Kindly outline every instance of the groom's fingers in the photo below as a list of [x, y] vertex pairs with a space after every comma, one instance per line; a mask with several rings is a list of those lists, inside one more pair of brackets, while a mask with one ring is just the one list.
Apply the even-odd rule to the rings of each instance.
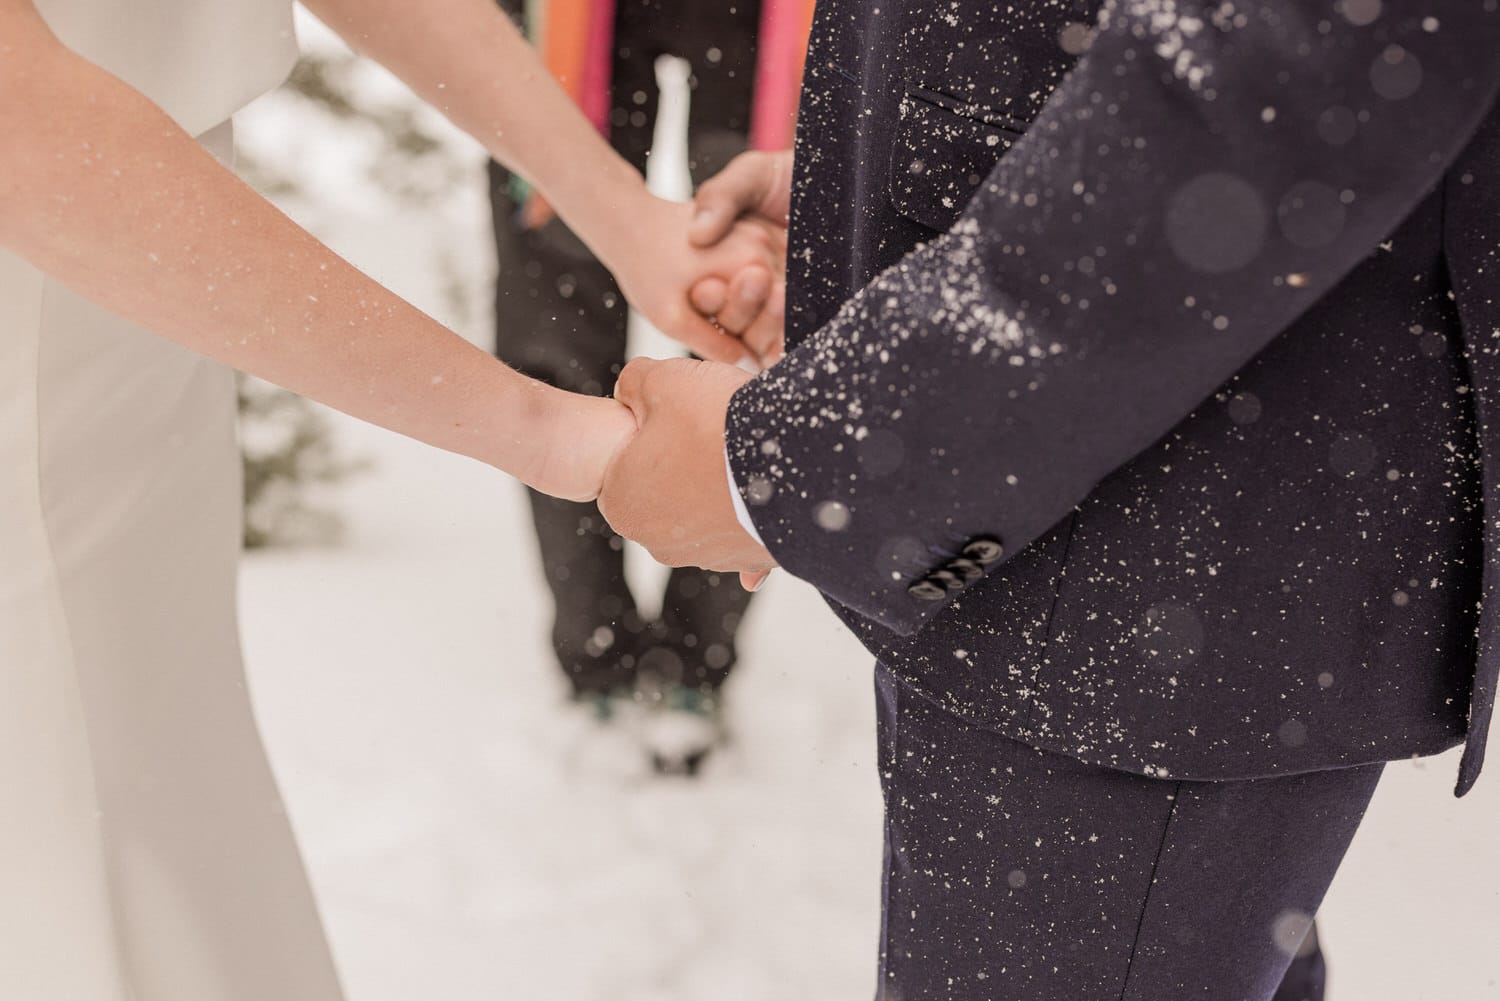
[[694, 311], [688, 302], [684, 302], [679, 315], [674, 318], [672, 329], [665, 331], [700, 357], [729, 364], [737, 364], [744, 360], [755, 360], [752, 354], [738, 338], [722, 330], [711, 321]]
[[748, 592], [758, 591], [765, 581], [770, 576], [771, 570], [752, 572], [740, 572], [739, 577], [742, 588]]
[[770, 271], [764, 267], [752, 266], [743, 269], [730, 280], [725, 304], [714, 314], [714, 318], [721, 327], [736, 335], [742, 335], [763, 311], [772, 292], [773, 281]]
[[754, 208], [759, 199], [754, 183], [752, 172], [737, 157], [722, 172], [700, 186], [694, 197], [695, 212], [688, 231], [689, 240], [696, 246], [708, 247], [717, 243], [727, 235], [740, 215]]
[[643, 425], [661, 402], [670, 400], [673, 393], [683, 385], [680, 380], [699, 370], [728, 371], [721, 366], [704, 367], [704, 362], [686, 358], [658, 359], [638, 356], [626, 365], [616, 380], [614, 398], [631, 409], [637, 418], [638, 424]]
[[751, 325], [742, 335], [742, 339], [759, 360], [763, 368], [769, 367], [779, 361], [784, 354], [785, 320], [785, 282], [779, 280], [774, 283], [771, 295], [767, 298], [764, 307]]
[[647, 376], [660, 362], [647, 358], [636, 358], [628, 363], [617, 378], [613, 397], [620, 403], [628, 407], [636, 417], [638, 424], [643, 423], [649, 414], [649, 406], [646, 393]]
[[694, 197], [696, 211], [689, 229], [689, 238], [696, 246], [709, 247], [724, 238], [740, 215], [757, 210], [767, 198], [770, 186], [776, 178], [776, 172], [770, 168], [765, 154], [752, 152], [737, 156], [720, 172], [700, 186]]
[[734, 205], [726, 199], [714, 198], [705, 202], [701, 198], [689, 230], [689, 238], [693, 244], [702, 247], [711, 246], [727, 235], [737, 215]]
[[724, 309], [728, 301], [729, 291], [729, 283], [719, 277], [707, 277], [695, 283], [689, 291], [689, 299], [695, 310], [707, 317], [714, 316]]
[[731, 283], [718, 278], [706, 278], [696, 283], [690, 291], [689, 298], [694, 308], [743, 341], [758, 362], [757, 371], [778, 359], [782, 353], [785, 291], [785, 283], [761, 266], [744, 268]]

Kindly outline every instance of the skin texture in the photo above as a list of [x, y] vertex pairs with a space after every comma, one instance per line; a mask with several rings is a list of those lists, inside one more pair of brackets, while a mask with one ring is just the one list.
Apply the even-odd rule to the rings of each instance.
[[738, 332], [764, 368], [776, 363], [784, 355], [785, 255], [785, 233], [789, 222], [792, 150], [776, 152], [751, 151], [734, 158], [721, 172], [700, 186], [695, 196], [693, 217], [688, 236], [695, 246], [710, 247], [729, 237], [737, 226], [753, 220], [781, 231], [782, 267], [766, 295], [761, 296], [760, 275], [754, 270], [743, 271], [728, 282], [711, 275], [694, 284], [689, 296], [695, 308], [704, 315], [714, 316], [728, 328]]
[[[248, 188], [136, 90], [61, 46], [28, 0], [0, 0], [0, 209], [0, 245], [113, 312], [184, 346], [385, 427], [507, 470], [540, 490], [575, 500], [595, 496], [608, 460], [633, 431], [633, 420], [617, 403], [565, 394], [514, 373], [353, 268]], [[505, 17], [483, 0], [437, 0], [408, 15], [398, 3], [314, 3], [317, 11], [427, 96], [450, 97], [447, 113], [538, 184], [565, 218], [575, 223], [607, 264], [620, 265], [624, 287], [651, 319], [702, 352], [727, 358], [743, 356], [739, 343], [692, 311], [686, 290], [707, 273], [729, 280], [747, 267], [768, 273], [775, 263], [775, 229], [749, 227], [707, 251], [691, 249], [685, 237], [692, 207], [655, 200], [562, 95]]]
[[638, 358], [625, 368], [618, 381], [615, 397], [632, 409], [640, 429], [609, 466], [599, 500], [600, 511], [617, 532], [640, 543], [660, 562], [676, 566], [693, 565], [708, 569], [757, 574], [774, 567], [774, 559], [739, 524], [732, 505], [724, 459], [724, 417], [731, 396], [751, 376], [735, 366], [684, 359], [660, 361]]
[[[683, 235], [693, 213], [692, 205], [666, 202], [647, 193], [634, 169], [603, 142], [542, 66], [510, 20], [498, 15], [493, 0], [439, 0], [439, 4], [414, 4], [400, 0], [315, 0], [307, 6], [354, 47], [393, 71], [426, 100], [485, 145], [496, 159], [535, 183], [562, 218], [611, 269], [633, 306], [700, 356], [733, 363], [745, 356], [743, 345], [726, 331], [744, 329], [759, 312], [770, 291], [770, 273], [784, 258], [785, 227], [748, 218], [735, 233], [707, 243], [684, 245]], [[717, 326], [691, 307], [683, 291], [706, 273], [760, 294], [739, 297]]]
[[[742, 216], [753, 216], [785, 229], [789, 219], [793, 154], [791, 150], [773, 152], [753, 151], [738, 155], [718, 174], [701, 185], [694, 198], [694, 216], [689, 236], [693, 244], [704, 247], [711, 246], [727, 236]], [[711, 286], [706, 279], [694, 291], [695, 295]]]
[[[637, 437], [621, 451], [606, 476], [599, 507], [616, 531], [644, 545], [660, 562], [739, 572], [743, 586], [753, 591], [763, 583], [774, 563], [768, 552], [745, 533], [734, 514], [724, 464], [724, 422], [730, 398], [748, 376], [736, 369], [708, 363], [636, 361], [623, 371], [615, 397], [631, 408], [641, 426]], [[789, 206], [792, 153], [751, 152], [739, 156], [697, 191], [690, 237], [699, 246], [711, 246], [730, 235], [738, 221], [749, 218], [786, 228]], [[745, 328], [744, 341], [768, 365], [782, 357], [784, 281], [779, 278], [770, 302]], [[698, 282], [690, 293], [695, 307], [709, 315], [733, 309], [734, 283], [711, 278]]]

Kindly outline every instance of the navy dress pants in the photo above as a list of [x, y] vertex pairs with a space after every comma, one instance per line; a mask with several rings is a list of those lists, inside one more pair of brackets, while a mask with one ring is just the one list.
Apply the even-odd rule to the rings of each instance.
[[882, 784], [887, 808], [879, 1000], [893, 1001], [1319, 1001], [1324, 975], [1311, 922], [1357, 828], [1383, 768], [1377, 765], [1265, 779], [1223, 782], [1170, 781], [1109, 770], [1033, 748], [952, 716], [877, 667], [877, 696]]

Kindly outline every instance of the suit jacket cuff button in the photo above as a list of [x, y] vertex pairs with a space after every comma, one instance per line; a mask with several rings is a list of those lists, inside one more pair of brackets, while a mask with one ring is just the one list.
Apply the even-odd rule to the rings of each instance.
[[907, 589], [909, 594], [915, 598], [925, 601], [939, 601], [946, 597], [947, 591], [941, 584], [933, 580], [925, 578], [911, 584]]
[[982, 565], [986, 566], [999, 562], [1004, 554], [1004, 549], [999, 539], [989, 536], [980, 536], [969, 541], [962, 550], [962, 555], [966, 558]]
[[985, 574], [984, 568], [977, 562], [971, 559], [961, 557], [948, 562], [946, 569], [956, 574], [967, 584], [971, 584], [981, 579]]
[[926, 580], [936, 583], [947, 591], [953, 591], [960, 590], [965, 586], [965, 582], [958, 574], [946, 569], [939, 569], [928, 574]]

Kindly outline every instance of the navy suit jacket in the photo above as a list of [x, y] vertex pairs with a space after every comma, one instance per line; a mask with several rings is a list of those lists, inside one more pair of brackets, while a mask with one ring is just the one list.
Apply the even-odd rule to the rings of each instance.
[[820, 0], [809, 54], [795, 156], [786, 360], [738, 392], [725, 427], [732, 467], [758, 529], [782, 566], [819, 587], [870, 647], [918, 691], [972, 722], [1083, 760], [1149, 775], [1215, 780], [1301, 772], [1436, 752], [1468, 739], [1460, 791], [1478, 774], [1500, 658], [1500, 314], [1494, 290], [1500, 270], [1500, 2], [1452, 0], [1346, 6], [1318, 0], [1122, 0], [1104, 6], [1070, 0]]

